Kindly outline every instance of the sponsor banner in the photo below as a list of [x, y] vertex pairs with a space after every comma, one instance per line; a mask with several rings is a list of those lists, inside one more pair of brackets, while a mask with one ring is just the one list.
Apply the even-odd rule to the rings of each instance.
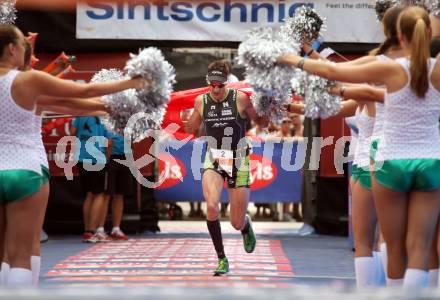
[[299, 6], [306, 5], [313, 7], [326, 19], [327, 29], [323, 35], [326, 42], [360, 42], [365, 43], [380, 42], [383, 38], [379, 23], [376, 19], [373, 2], [360, 0], [322, 0], [306, 1], [244, 0], [239, 1], [225, 0], [210, 0], [192, 1], [173, 0], [171, 1], [120, 1], [113, 3], [106, 1], [81, 2], [77, 6], [77, 13], [76, 36], [80, 39], [131, 39], [154, 40], [211, 41], [242, 41], [247, 30], [259, 26], [265, 26], [278, 27], [286, 17], [292, 16]]
[[[161, 152], [159, 156], [159, 175], [165, 178], [164, 182], [155, 191], [155, 197], [157, 201], [179, 202], [188, 201], [204, 201], [201, 183], [201, 178], [203, 171], [203, 163], [206, 151], [205, 144], [201, 141], [196, 140], [183, 144], [178, 141], [171, 140], [161, 143]], [[288, 155], [283, 155], [295, 163], [298, 146], [298, 142], [282, 143], [271, 143], [270, 146], [273, 147], [273, 152], [268, 150], [270, 156], [266, 157], [263, 151], [266, 147], [264, 141], [260, 145], [254, 146], [250, 157], [250, 161], [251, 202], [262, 203], [278, 202], [299, 203], [301, 195], [301, 169], [294, 171], [286, 171], [282, 166], [282, 161], [283, 148], [288, 149]], [[227, 190], [224, 188], [221, 198], [222, 203], [228, 201]]]

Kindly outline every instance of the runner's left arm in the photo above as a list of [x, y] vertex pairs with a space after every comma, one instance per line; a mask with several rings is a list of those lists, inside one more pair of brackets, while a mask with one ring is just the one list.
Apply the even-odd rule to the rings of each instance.
[[268, 118], [264, 116], [259, 116], [256, 111], [250, 99], [245, 93], [238, 91], [238, 95], [237, 99], [239, 103], [239, 107], [242, 112], [244, 112], [245, 116], [260, 126], [264, 128], [268, 126], [269, 122]]

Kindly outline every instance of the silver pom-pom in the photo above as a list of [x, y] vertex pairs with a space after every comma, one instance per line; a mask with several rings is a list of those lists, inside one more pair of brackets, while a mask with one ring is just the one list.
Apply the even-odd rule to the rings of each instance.
[[331, 82], [326, 79], [322, 78], [318, 76], [309, 76], [308, 84], [306, 88], [306, 98], [305, 115], [312, 118], [315, 116], [313, 115], [316, 111], [316, 117], [322, 118], [324, 119], [336, 115], [340, 111], [341, 107], [341, 98], [328, 92], [329, 87], [334, 86], [334, 82]]
[[140, 76], [146, 80], [152, 83], [152, 85], [142, 90], [138, 90], [137, 93], [139, 100], [144, 106], [142, 118], [138, 118], [132, 127], [129, 132], [139, 140], [149, 136], [150, 129], [159, 129], [165, 114], [167, 105], [170, 99], [171, 94], [173, 90], [173, 85], [175, 82], [175, 68], [167, 62], [159, 49], [153, 47], [149, 47], [140, 51], [138, 55], [130, 54], [130, 59], [127, 63], [125, 69], [130, 77]]
[[425, 8], [426, 7], [425, 4], [426, 1], [424, 0], [399, 0], [400, 4], [400, 5], [409, 6], [417, 6]]
[[341, 105], [341, 98], [329, 93], [329, 88], [335, 84], [332, 82], [320, 77], [308, 74], [305, 72], [297, 69], [294, 76], [291, 81], [293, 90], [295, 94], [303, 98], [305, 105], [304, 114], [305, 116], [313, 119], [320, 118], [324, 119], [335, 115], [340, 111]]
[[94, 74], [91, 80], [92, 83], [99, 83], [111, 81], [116, 81], [124, 79], [126, 77], [122, 71], [117, 69], [103, 69], [97, 73]]
[[290, 81], [295, 71], [290, 67], [282, 65], [276, 65], [271, 68], [259, 69], [261, 68], [250, 68], [246, 72], [246, 81], [252, 86], [255, 91], [259, 92], [264, 93], [271, 97], [278, 97], [283, 99], [290, 98], [291, 92], [291, 85]]
[[292, 18], [287, 18], [284, 23], [280, 28], [280, 32], [283, 37], [288, 40], [293, 39], [297, 43], [301, 45], [305, 43], [311, 43], [319, 37], [325, 29], [325, 19], [318, 14], [314, 9], [308, 6], [302, 6], [296, 9], [295, 14]]
[[153, 137], [152, 133], [156, 130], [160, 129], [166, 111], [166, 107], [162, 107], [152, 111], [146, 111], [134, 113], [129, 116], [135, 116], [135, 120], [131, 119], [132, 122], [128, 122], [125, 131], [125, 136], [130, 136], [134, 142], [138, 142], [148, 137]]
[[440, 0], [425, 0], [425, 6], [428, 11], [434, 16], [440, 18]]
[[425, 9], [433, 15], [440, 18], [440, 0], [376, 0], [375, 7], [376, 13], [379, 20], [381, 21], [386, 11], [391, 7], [400, 5], [405, 6], [416, 6], [421, 7]]
[[304, 99], [306, 95], [306, 90], [308, 82], [308, 74], [305, 72], [299, 69], [295, 69], [294, 74], [294, 75], [291, 80], [291, 85], [293, 93], [298, 96]]
[[16, 1], [14, 0], [1, 0], [0, 7], [0, 24], [14, 24], [16, 19], [16, 15], [17, 9], [16, 11], [15, 5]]
[[125, 68], [129, 76], [132, 77], [140, 76], [146, 80], [153, 83], [153, 84], [145, 89], [138, 91], [139, 99], [144, 103], [147, 108], [151, 108], [151, 111], [167, 105], [173, 90], [173, 85], [175, 82], [175, 72], [174, 67], [167, 62], [159, 49], [153, 47], [149, 47], [140, 51], [138, 55], [130, 54], [130, 59], [127, 63]]
[[299, 53], [300, 46], [292, 40], [288, 41], [268, 27], [260, 27], [249, 31], [244, 40], [240, 45], [238, 51], [238, 63], [246, 67], [245, 75], [246, 81], [250, 84], [256, 93], [252, 98], [254, 104], [259, 115], [269, 117], [270, 120], [274, 121], [278, 118], [278, 114], [274, 111], [281, 111], [283, 104], [290, 100], [291, 96], [291, 87], [290, 80], [293, 75], [294, 70], [290, 67], [276, 64], [278, 57], [286, 54]]
[[383, 21], [382, 20], [387, 10], [392, 7], [398, 5], [400, 5], [400, 1], [398, 0], [376, 0], [375, 7], [376, 14], [379, 21]]
[[238, 51], [238, 63], [245, 66], [266, 68], [270, 67], [276, 63], [278, 57], [284, 54], [293, 53], [297, 53], [299, 50], [299, 44], [290, 44], [269, 27], [258, 27], [248, 31], [243, 41], [239, 46]]
[[[102, 117], [102, 122], [107, 129], [124, 137], [124, 131], [126, 128], [130, 138], [135, 141], [139, 141], [143, 139], [148, 130], [158, 128], [158, 124], [154, 123], [154, 120], [147, 117], [140, 120], [133, 126], [127, 128], [127, 123], [131, 116], [137, 113], [146, 111], [145, 105], [138, 99], [136, 90], [132, 89], [128, 89], [114, 94], [106, 95], [102, 97], [103, 102], [109, 107], [109, 115]], [[104, 69], [94, 75], [91, 82], [104, 82], [121, 80], [128, 78], [122, 71], [115, 69]]]
[[289, 103], [290, 99], [289, 100], [271, 96], [269, 96], [265, 93], [255, 91], [251, 96], [251, 100], [258, 114], [266, 116], [270, 121], [275, 122], [279, 120], [285, 116], [285, 112], [280, 109], [283, 105]]

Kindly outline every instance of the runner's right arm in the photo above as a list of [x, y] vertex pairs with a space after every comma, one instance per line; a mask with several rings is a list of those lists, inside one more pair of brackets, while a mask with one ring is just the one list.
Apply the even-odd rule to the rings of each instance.
[[195, 102], [194, 109], [188, 121], [184, 122], [184, 131], [190, 134], [197, 134], [198, 131], [202, 122], [203, 106], [203, 95], [199, 95], [196, 99]]

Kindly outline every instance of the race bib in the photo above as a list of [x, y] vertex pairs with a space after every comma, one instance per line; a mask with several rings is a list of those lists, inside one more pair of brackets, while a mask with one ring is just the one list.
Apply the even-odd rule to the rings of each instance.
[[218, 162], [220, 168], [225, 171], [228, 175], [232, 177], [233, 170], [234, 158], [233, 152], [232, 150], [212, 149], [213, 148], [210, 149], [213, 160]]

